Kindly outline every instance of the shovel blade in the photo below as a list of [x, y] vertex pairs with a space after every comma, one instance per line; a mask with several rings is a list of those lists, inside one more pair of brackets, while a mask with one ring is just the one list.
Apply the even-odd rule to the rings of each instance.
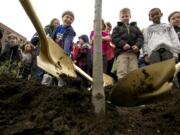
[[[70, 77], [76, 78], [77, 76], [76, 72], [73, 65], [71, 58], [66, 54], [65, 53], [63, 49], [49, 37], [47, 37], [48, 43], [48, 49], [49, 57], [54, 65], [56, 67], [53, 70], [57, 70], [55, 71], [60, 75], [62, 74], [67, 76]], [[44, 53], [44, 55], [47, 55], [46, 52], [42, 52], [42, 51], [41, 49], [41, 53]], [[51, 71], [52, 71], [52, 69], [46, 69]]]
[[[138, 69], [129, 73], [129, 74], [122, 79], [117, 82], [112, 91], [112, 93], [110, 99], [113, 104], [120, 105], [132, 106], [138, 103], [139, 103], [139, 96], [144, 94], [145, 95], [149, 94], [147, 93], [152, 93], [160, 90], [159, 88], [162, 87], [163, 84], [173, 77], [175, 70], [175, 61], [174, 59], [170, 59], [162, 62], [150, 65], [140, 69]], [[167, 91], [165, 89], [161, 90], [161, 93], [157, 95], [160, 95], [162, 94]], [[148, 99], [148, 95], [146, 98], [144, 95], [144, 99]], [[156, 96], [156, 94], [155, 94], [150, 97]]]

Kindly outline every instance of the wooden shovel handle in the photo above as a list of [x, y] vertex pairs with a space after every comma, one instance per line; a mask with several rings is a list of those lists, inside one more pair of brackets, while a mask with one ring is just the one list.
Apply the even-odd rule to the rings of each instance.
[[41, 49], [47, 52], [47, 47], [48, 49], [47, 45], [48, 43], [45, 32], [42, 26], [40, 21], [37, 16], [34, 10], [30, 1], [31, 0], [19, 0], [22, 6], [26, 12], [34, 26], [36, 30], [39, 35], [40, 39], [40, 41], [43, 41], [43, 45], [41, 45]]

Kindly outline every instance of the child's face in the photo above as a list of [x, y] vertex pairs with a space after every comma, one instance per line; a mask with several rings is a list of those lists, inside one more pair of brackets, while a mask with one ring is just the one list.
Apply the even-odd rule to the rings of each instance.
[[64, 15], [62, 19], [64, 27], [65, 26], [69, 26], [73, 23], [74, 19], [73, 17], [67, 14], [65, 15]]
[[106, 31], [110, 33], [112, 29], [112, 28], [106, 25]]
[[170, 24], [174, 26], [180, 26], [180, 13], [176, 13], [172, 16], [171, 16], [170, 20]]
[[31, 52], [32, 48], [31, 50], [31, 45], [30, 44], [26, 44], [25, 47], [25, 51], [27, 52]]
[[79, 44], [82, 45], [85, 43], [83, 39], [82, 41], [81, 37], [79, 40]]
[[150, 12], [149, 17], [150, 21], [151, 21], [156, 24], [159, 24], [162, 16], [162, 13], [158, 10], [154, 10]]
[[16, 45], [17, 43], [17, 38], [13, 36], [12, 36], [7, 39], [9, 39], [9, 43], [12, 45]]
[[52, 24], [53, 28], [55, 28], [59, 26], [60, 24], [58, 20], [54, 20]]
[[120, 13], [120, 19], [123, 23], [127, 23], [128, 24], [130, 20], [131, 16], [130, 13]]

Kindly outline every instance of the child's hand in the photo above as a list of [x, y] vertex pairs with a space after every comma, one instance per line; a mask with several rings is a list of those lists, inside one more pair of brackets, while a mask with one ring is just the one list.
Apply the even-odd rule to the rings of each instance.
[[102, 37], [102, 41], [111, 41], [111, 36], [107, 35], [108, 36]]
[[129, 44], [125, 44], [123, 47], [123, 50], [127, 50], [131, 48]]
[[117, 47], [113, 44], [111, 43], [110, 43], [110, 46], [113, 48]]
[[77, 60], [72, 61], [75, 63], [73, 64], [77, 64]]
[[60, 39], [58, 37], [57, 39], [56, 37], [55, 42], [59, 44], [60, 43]]
[[139, 49], [137, 46], [138, 45], [133, 45], [132, 48], [133, 52], [138, 53]]

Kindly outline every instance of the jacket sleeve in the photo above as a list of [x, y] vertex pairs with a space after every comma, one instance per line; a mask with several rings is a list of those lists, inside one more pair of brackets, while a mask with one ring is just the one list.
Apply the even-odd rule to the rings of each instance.
[[70, 35], [68, 36], [64, 39], [64, 43], [63, 47], [64, 45], [64, 50], [66, 54], [70, 55], [71, 54], [71, 50], [74, 36]]
[[144, 29], [143, 33], [144, 39], [144, 43], [142, 47], [143, 53], [144, 55], [148, 55], [148, 30], [146, 29]]
[[138, 38], [136, 44], [140, 50], [142, 47], [144, 42], [144, 38], [142, 32], [138, 29], [140, 28], [136, 27], [137, 29], [137, 36]]
[[180, 54], [180, 44], [177, 33], [175, 31], [172, 25], [170, 28], [170, 29], [169, 33], [173, 47], [173, 52], [176, 53], [176, 56], [179, 52]]
[[64, 34], [63, 43], [64, 50], [66, 54], [70, 56], [72, 50], [73, 40], [76, 35], [76, 34], [72, 27], [68, 28]]
[[112, 43], [115, 44], [116, 48], [118, 48], [122, 49], [123, 47], [126, 43], [126, 41], [124, 41], [121, 37], [119, 30], [119, 27], [117, 26], [113, 29], [112, 36]]
[[50, 35], [53, 40], [55, 40], [58, 29], [58, 27], [55, 29], [54, 30], [52, 33], [52, 35]]

